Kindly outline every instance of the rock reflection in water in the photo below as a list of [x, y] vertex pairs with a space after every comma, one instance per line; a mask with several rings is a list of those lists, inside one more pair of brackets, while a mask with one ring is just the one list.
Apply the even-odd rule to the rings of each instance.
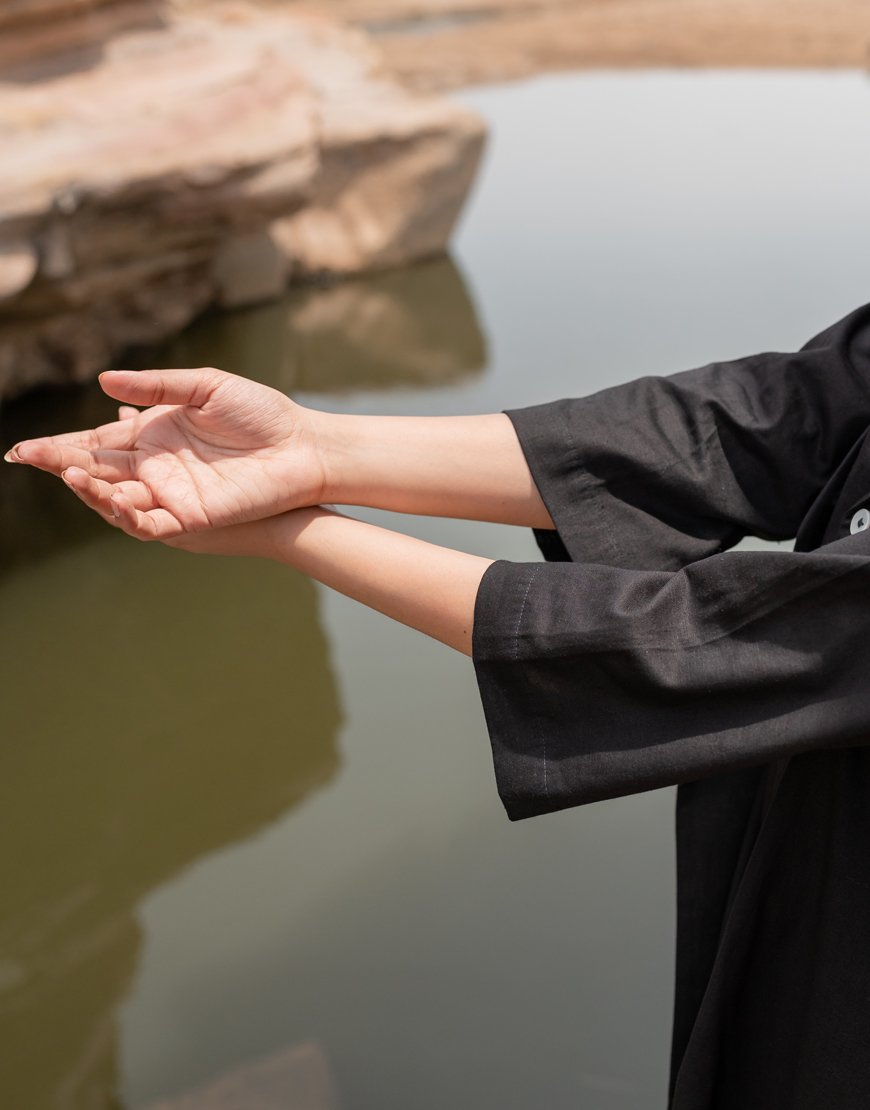
[[324, 1051], [316, 1042], [304, 1042], [260, 1060], [234, 1068], [217, 1079], [183, 1095], [154, 1104], [147, 1110], [339, 1110], [339, 1101], [334, 1079]]
[[[83, 512], [82, 507], [60, 482], [29, 467], [2, 464], [0, 468], [0, 577], [18, 564], [32, 565], [38, 557], [105, 533], [106, 525], [92, 513]], [[94, 385], [53, 387], [34, 391], [14, 401], [0, 405], [0, 453], [21, 439], [95, 426], [114, 419], [118, 406]]]
[[162, 365], [215, 365], [261, 379], [286, 392], [331, 392], [451, 383], [482, 370], [486, 362], [486, 346], [471, 297], [460, 273], [449, 257], [443, 256], [415, 266], [381, 273], [324, 289], [314, 288], [292, 292], [281, 301], [248, 310], [203, 319], [161, 352]]
[[[335, 736], [341, 715], [311, 582], [299, 575], [249, 561], [198, 559], [155, 546], [138, 545], [105, 527], [54, 479], [22, 466], [0, 468], [0, 631], [6, 704], [0, 803], [5, 820], [0, 856], [0, 1103], [22, 1108], [116, 1106], [116, 1009], [131, 987], [142, 942], [136, 910], [147, 895], [197, 860], [268, 825], [336, 773]], [[259, 378], [287, 392], [383, 388], [454, 381], [482, 369], [487, 354], [471, 300], [456, 267], [444, 258], [327, 289], [310, 289], [259, 309], [206, 318], [167, 349], [141, 358], [141, 366], [215, 364]], [[113, 420], [116, 406], [92, 385], [33, 393], [0, 408], [2, 449], [20, 439]]]
[[154, 546], [138, 545], [107, 529], [97, 540], [0, 580], [0, 630], [5, 698], [0, 808], [4, 827], [0, 857], [0, 1103], [11, 1108], [109, 1107], [116, 1084], [115, 1010], [130, 987], [142, 941], [135, 911], [144, 897], [200, 857], [253, 834], [333, 777], [339, 762], [334, 741], [341, 715], [311, 582], [299, 575], [251, 561], [195, 558]]

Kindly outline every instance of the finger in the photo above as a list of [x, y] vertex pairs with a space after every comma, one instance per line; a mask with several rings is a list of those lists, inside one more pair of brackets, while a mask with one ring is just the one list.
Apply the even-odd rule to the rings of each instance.
[[184, 530], [179, 521], [166, 509], [156, 508], [144, 511], [137, 508], [124, 493], [116, 492], [113, 496], [113, 511], [117, 510], [116, 522], [121, 529], [131, 536], [144, 541], [170, 539], [183, 534]]
[[144, 483], [136, 482], [109, 483], [93, 477], [81, 468], [74, 467], [64, 471], [62, 477], [65, 483], [91, 508], [108, 518], [117, 518], [118, 514], [114, 510], [112, 502], [114, 497], [120, 492], [132, 506], [142, 511], [149, 511], [158, 507], [150, 490]]
[[115, 515], [117, 525], [129, 535], [140, 538], [137, 534], [138, 523], [137, 508], [124, 493], [118, 491], [113, 494], [112, 503], [112, 510]]
[[108, 371], [100, 374], [100, 384], [105, 393], [117, 400], [140, 406], [151, 406], [163, 404], [203, 407], [228, 375], [214, 368], [131, 371]]
[[132, 451], [112, 450], [94, 450], [66, 444], [58, 444], [51, 440], [26, 441], [13, 449], [17, 457], [13, 461], [22, 462], [58, 476], [71, 466], [83, 469], [93, 476], [112, 483], [135, 478], [136, 457]]
[[32, 465], [40, 465], [34, 461], [37, 457], [42, 458], [45, 452], [55, 448], [72, 448], [92, 452], [102, 450], [131, 450], [135, 443], [136, 429], [127, 419], [93, 429], [21, 441], [11, 448], [4, 457], [7, 462], [25, 462]]
[[135, 419], [139, 414], [139, 410], [131, 406], [121, 405], [118, 410], [118, 415], [119, 421], [125, 421]]
[[86, 471], [76, 467], [72, 467], [63, 472], [62, 477], [67, 486], [90, 508], [96, 512], [109, 522], [115, 524], [118, 513], [113, 511], [112, 494], [113, 488], [110, 484], [91, 477]]
[[124, 496], [136, 508], [142, 511], [148, 511], [160, 507], [150, 489], [145, 483], [137, 481], [124, 481], [112, 484], [113, 497], [119, 494]]

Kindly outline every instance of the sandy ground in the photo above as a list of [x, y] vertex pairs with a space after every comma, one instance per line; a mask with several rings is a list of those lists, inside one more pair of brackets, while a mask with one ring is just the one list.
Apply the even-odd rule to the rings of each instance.
[[410, 85], [423, 89], [443, 89], [469, 84], [505, 80], [547, 71], [597, 67], [866, 67], [870, 61], [870, 0], [503, 0], [293, 0], [281, 6], [312, 9], [340, 17], [375, 33], [388, 67]]

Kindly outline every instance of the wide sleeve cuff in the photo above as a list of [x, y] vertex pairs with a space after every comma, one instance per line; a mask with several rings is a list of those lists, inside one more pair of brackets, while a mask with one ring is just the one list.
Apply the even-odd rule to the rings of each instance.
[[600, 432], [592, 432], [613, 417], [630, 393], [637, 395], [640, 382], [578, 400], [564, 400], [505, 412], [512, 423], [537, 488], [555, 526], [555, 531], [534, 530], [537, 542], [546, 559], [592, 562], [634, 569], [677, 568], [735, 545], [746, 531], [732, 522], [707, 515], [696, 503], [682, 512], [677, 499], [683, 491], [673, 488], [674, 469], [644, 463], [641, 458], [625, 462], [623, 471], [636, 471], [629, 484], [619, 481], [617, 458], [621, 451], [628, 461], [633, 446], [620, 444], [616, 432], [612, 433], [609, 448], [615, 475], [603, 466], [597, 446]]
[[816, 749], [864, 744], [870, 740], [870, 702], [865, 691], [870, 662], [870, 538], [866, 531], [806, 553], [772, 551], [723, 553], [677, 572], [634, 571], [593, 564], [495, 562], [485, 572], [476, 599], [472, 654], [491, 743], [498, 791], [510, 818], [514, 820], [582, 804], [695, 780]]
[[663, 377], [644, 377], [585, 396], [507, 412], [538, 488], [554, 522], [557, 533], [537, 533], [546, 558], [601, 563], [627, 568], [675, 570], [734, 546], [746, 534], [785, 540], [795, 536], [816, 498], [870, 423], [870, 306], [863, 307], [817, 337], [797, 353], [765, 353]]
[[546, 730], [535, 730], [532, 722], [526, 714], [518, 718], [503, 683], [499, 661], [517, 659], [517, 639], [536, 568], [536, 564], [517, 564], [497, 560], [488, 567], [480, 583], [475, 604], [472, 656], [491, 747], [497, 790], [510, 820], [517, 820], [546, 812], [547, 806], [536, 804], [536, 800], [548, 796]]
[[[701, 512], [675, 513], [674, 497], [666, 504], [669, 493], [666, 478], [654, 466], [638, 471], [633, 492], [602, 474], [590, 448], [596, 443], [592, 434], [583, 434], [586, 427], [607, 419], [607, 405], [618, 405], [621, 395], [618, 387], [604, 396], [596, 393], [579, 401], [558, 401], [507, 411], [538, 491], [555, 526], [555, 533], [535, 528], [535, 536], [545, 558], [556, 561], [567, 557], [576, 563], [599, 563], [641, 569], [659, 567], [675, 569], [737, 543], [743, 534], [742, 528], [724, 521], [715, 521]], [[589, 445], [585, 454], [578, 444], [584, 441]], [[616, 437], [610, 449], [617, 454]]]

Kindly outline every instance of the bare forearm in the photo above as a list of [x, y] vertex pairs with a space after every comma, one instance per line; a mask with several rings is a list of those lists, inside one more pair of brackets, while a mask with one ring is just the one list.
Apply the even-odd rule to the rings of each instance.
[[269, 387], [214, 369], [105, 373], [101, 378], [103, 389], [124, 403], [120, 419], [96, 429], [18, 443], [6, 456], [9, 462], [30, 464], [65, 478], [95, 508], [99, 490], [85, 479], [117, 488], [133, 502], [140, 518], [127, 529], [141, 538], [162, 539], [247, 522], [302, 507], [327, 503], [370, 506], [394, 511], [551, 528], [553, 523], [536, 487], [510, 418], [503, 414], [450, 417], [374, 417], [325, 413], [303, 408]]
[[552, 529], [553, 523], [535, 485], [510, 420], [503, 414], [450, 417], [371, 417], [319, 413], [315, 415], [317, 436], [324, 463], [326, 489], [323, 500], [329, 503], [370, 506], [399, 512], [479, 520]]
[[272, 558], [300, 570], [337, 591], [470, 655], [475, 601], [480, 581], [491, 560], [441, 547], [321, 509], [301, 509], [270, 520], [269, 552]]

